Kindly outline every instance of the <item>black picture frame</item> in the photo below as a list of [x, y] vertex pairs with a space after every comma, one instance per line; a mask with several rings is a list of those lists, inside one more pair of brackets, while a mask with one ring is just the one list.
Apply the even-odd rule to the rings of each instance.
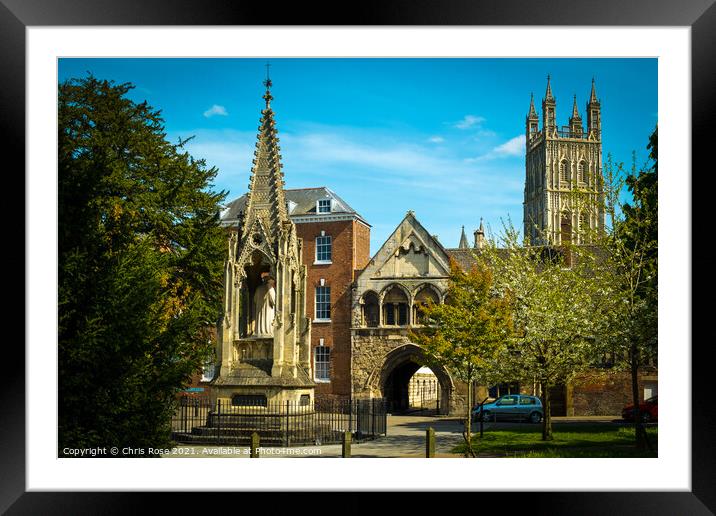
[[[710, 200], [705, 197], [713, 191], [713, 157], [709, 157], [716, 100], [716, 7], [713, 0], [634, 0], [626, 4], [619, 0], [555, 0], [545, 1], [463, 0], [438, 3], [427, 0], [361, 1], [339, 10], [338, 3], [317, 2], [270, 6], [265, 2], [166, 0], [0, 0], [0, 121], [5, 179], [18, 178], [17, 188], [28, 197], [20, 170], [25, 171], [25, 29], [32, 26], [177, 25], [444, 25], [661, 26], [685, 26], [691, 28], [692, 129], [692, 168], [700, 172], [678, 171], [692, 181], [692, 248], [692, 295], [692, 458], [692, 490], [688, 492], [655, 492], [523, 493], [510, 495], [510, 509], [528, 509], [531, 513], [578, 514], [712, 514], [716, 509], [714, 436], [714, 407], [709, 406], [712, 348], [716, 335], [709, 320], [714, 282], [710, 271], [715, 262], [706, 246], [700, 253], [697, 246], [710, 238]], [[6, 338], [0, 425], [0, 510], [12, 514], [122, 514], [145, 507], [144, 497], [154, 498], [158, 496], [135, 493], [27, 493], [25, 487], [25, 359], [16, 339]], [[23, 269], [27, 276], [25, 249], [18, 244], [25, 241], [25, 225], [18, 223], [17, 211], [6, 210], [6, 238], [15, 245], [5, 247], [12, 250], [9, 270]], [[166, 513], [177, 503], [185, 513], [195, 509], [210, 510], [221, 499], [216, 495], [195, 496], [172, 493], [158, 501]], [[359, 503], [361, 493], [346, 493], [336, 510], [369, 511], [371, 504]], [[271, 504], [296, 504], [296, 494], [271, 495]], [[482, 497], [496, 494], [479, 493], [480, 503], [473, 497], [468, 502], [484, 509], [492, 505]], [[421, 495], [414, 494], [400, 502], [406, 506], [424, 503]], [[665, 343], [661, 345], [679, 345], [687, 352], [690, 343]], [[12, 230], [24, 234], [13, 239]], [[449, 494], [442, 493], [447, 504]]]

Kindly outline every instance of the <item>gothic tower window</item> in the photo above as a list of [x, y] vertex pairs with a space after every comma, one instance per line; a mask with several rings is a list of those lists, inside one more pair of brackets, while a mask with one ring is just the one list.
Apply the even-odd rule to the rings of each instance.
[[569, 164], [566, 160], [562, 160], [560, 163], [559, 168], [560, 176], [560, 180], [562, 184], [568, 184], [569, 182]]
[[581, 184], [583, 184], [587, 183], [586, 165], [584, 161], [580, 161], [578, 165], [578, 179]]

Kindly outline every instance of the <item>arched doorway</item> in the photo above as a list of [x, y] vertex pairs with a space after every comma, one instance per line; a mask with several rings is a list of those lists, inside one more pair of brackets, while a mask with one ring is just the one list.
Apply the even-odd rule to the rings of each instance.
[[[381, 393], [382, 397], [387, 398], [388, 408], [391, 413], [407, 412], [410, 408], [410, 381], [415, 374], [426, 362], [422, 348], [409, 342], [393, 350], [386, 355], [382, 363], [369, 380], [373, 388]], [[438, 391], [436, 407], [439, 414], [448, 414], [450, 409], [450, 398], [454, 388], [453, 382], [448, 373], [443, 367], [432, 366], [432, 371], [437, 380], [436, 390]]]
[[420, 365], [412, 361], [407, 361], [394, 368], [388, 376], [383, 389], [384, 395], [388, 403], [388, 410], [392, 413], [406, 413], [410, 408], [410, 399], [409, 384], [411, 379], [420, 367]]

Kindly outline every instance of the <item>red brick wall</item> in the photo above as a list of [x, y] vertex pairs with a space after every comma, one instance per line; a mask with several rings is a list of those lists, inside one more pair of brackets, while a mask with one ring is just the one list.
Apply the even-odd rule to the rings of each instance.
[[[627, 405], [632, 404], [631, 377], [629, 372], [595, 372], [585, 374], [573, 381], [572, 401], [575, 415], [611, 415], [620, 416], [622, 408]], [[639, 376], [639, 399], [643, 402], [644, 392], [644, 383], [649, 382], [656, 382], [657, 375], [656, 371], [642, 371]]]
[[[629, 372], [595, 369], [590, 371], [583, 373], [573, 380], [567, 390], [563, 387], [555, 388], [552, 392], [552, 415], [573, 415], [577, 416], [596, 415], [607, 415], [620, 416], [622, 408], [632, 403], [631, 377]], [[640, 372], [638, 384], [640, 401], [644, 401], [644, 388], [647, 383], [658, 384], [658, 374], [655, 368], [646, 368]], [[520, 393], [534, 395], [532, 382], [525, 382], [520, 384]], [[563, 401], [557, 401], [557, 397], [561, 397]], [[556, 391], [563, 390], [563, 394]]]
[[[330, 383], [317, 383], [316, 394], [325, 395], [330, 394], [344, 396], [350, 395], [350, 355], [351, 287], [356, 260], [360, 260], [361, 264], [367, 263], [366, 250], [369, 245], [369, 228], [352, 221], [325, 222], [316, 222], [296, 224], [298, 237], [303, 239], [303, 261], [308, 271], [306, 305], [307, 316], [313, 320], [315, 316], [315, 288], [320, 285], [320, 278], [325, 279], [325, 286], [331, 287], [331, 323], [313, 323], [311, 341], [312, 361], [314, 348], [324, 339], [324, 345], [331, 348], [331, 362]], [[315, 249], [316, 239], [323, 231], [332, 237], [332, 264], [315, 264]], [[357, 238], [360, 231], [363, 242], [360, 249], [356, 248]], [[355, 231], [360, 225], [368, 231], [367, 241], [364, 230]]]

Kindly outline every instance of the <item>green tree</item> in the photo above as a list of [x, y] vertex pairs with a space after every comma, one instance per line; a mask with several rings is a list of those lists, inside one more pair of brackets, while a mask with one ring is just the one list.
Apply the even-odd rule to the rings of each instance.
[[421, 309], [425, 317], [425, 330], [411, 334], [414, 341], [423, 347], [429, 364], [438, 364], [447, 368], [453, 375], [467, 384], [466, 416], [464, 437], [466, 442], [466, 456], [475, 456], [471, 441], [472, 432], [471, 428], [472, 390], [473, 382], [490, 375], [495, 363], [511, 334], [512, 328], [510, 297], [501, 295], [495, 290], [492, 273], [482, 261], [478, 261], [469, 271], [463, 271], [456, 263], [452, 262], [447, 294], [448, 301], [444, 304], [429, 303]]
[[[609, 338], [605, 341], [609, 349], [617, 358], [616, 365], [626, 367], [630, 371], [632, 396], [635, 409], [635, 424], [636, 446], [641, 449], [650, 446], [641, 419], [639, 408], [639, 388], [638, 381], [639, 369], [648, 362], [656, 359], [658, 338], [658, 133], [656, 127], [649, 139], [647, 147], [650, 152], [651, 165], [637, 170], [635, 162], [629, 174], [625, 174], [623, 163], [614, 163], [609, 156], [605, 168], [605, 188], [610, 230], [603, 238], [602, 246], [608, 250], [608, 266], [605, 270], [610, 276], [611, 287], [614, 291]], [[625, 187], [631, 195], [631, 200], [622, 201]]]
[[563, 385], [591, 366], [597, 353], [597, 343], [606, 326], [606, 308], [610, 292], [603, 284], [598, 273], [598, 257], [587, 247], [569, 245], [559, 248], [522, 245], [516, 228], [507, 222], [498, 250], [494, 242], [486, 250], [494, 272], [497, 288], [513, 299], [515, 333], [509, 345], [510, 359], [502, 361], [502, 380], [539, 382], [543, 405], [542, 440], [552, 440], [550, 390], [557, 386]]
[[163, 446], [169, 443], [171, 415], [176, 394], [211, 355], [211, 330], [220, 314], [222, 265], [225, 241], [218, 223], [219, 205], [226, 193], [212, 191], [216, 168], [207, 169], [203, 160], [195, 160], [182, 148], [184, 142], [167, 143], [159, 110], [127, 98], [132, 86], [89, 77], [68, 80], [59, 85], [58, 108], [58, 189], [59, 221], [58, 234], [59, 332], [58, 340], [59, 408], [59, 448], [97, 446]]

